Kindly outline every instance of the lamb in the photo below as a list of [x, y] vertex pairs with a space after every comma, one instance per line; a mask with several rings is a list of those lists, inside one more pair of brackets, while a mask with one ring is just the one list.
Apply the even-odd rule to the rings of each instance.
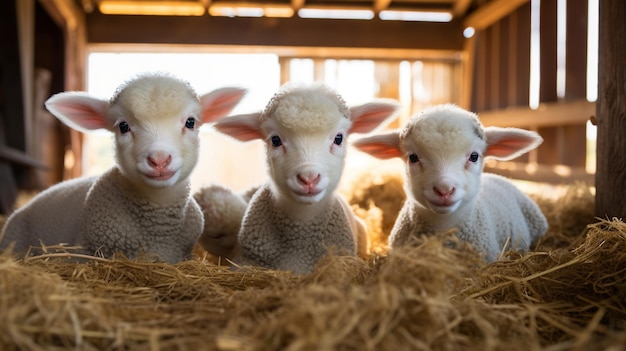
[[233, 260], [237, 265], [251, 265], [290, 271], [299, 274], [310, 272], [318, 261], [332, 250], [339, 254], [367, 256], [369, 242], [364, 224], [352, 212], [347, 202], [335, 193], [343, 168], [348, 134], [370, 132], [392, 116], [398, 109], [398, 103], [382, 99], [350, 108], [335, 91], [321, 84], [300, 84], [286, 83], [270, 101], [263, 112], [227, 117], [217, 122], [214, 127], [219, 131], [241, 141], [260, 139], [266, 142], [266, 155], [270, 179], [256, 191], [248, 203], [238, 234], [238, 251]]
[[241, 227], [241, 222], [248, 204], [249, 198], [236, 193], [229, 188], [218, 185], [211, 185], [200, 189], [192, 195], [200, 207], [204, 218], [204, 228], [196, 246], [195, 252], [198, 256], [202, 256], [204, 250], [215, 258], [216, 263], [225, 262], [218, 258], [232, 259], [238, 253], [238, 244], [237, 235]]
[[501, 160], [509, 160], [538, 147], [544, 140], [536, 133], [518, 128], [483, 127], [477, 115], [452, 104], [445, 104], [429, 108], [413, 116], [402, 129], [363, 138], [354, 142], [356, 148], [382, 159], [400, 157], [406, 161], [405, 190], [407, 197], [389, 237], [390, 249], [405, 245], [412, 235], [445, 231], [456, 227], [458, 237], [470, 243], [485, 254], [486, 262], [495, 261], [509, 242], [514, 249], [527, 250], [532, 243], [546, 232], [548, 225], [545, 217], [536, 204], [505, 178], [493, 174], [483, 173], [484, 160], [489, 157]]
[[12, 247], [15, 252], [25, 251], [31, 246], [67, 244], [81, 246], [86, 254], [94, 255], [98, 252], [108, 258], [118, 251], [132, 258], [142, 252], [156, 255], [158, 259], [174, 264], [191, 254], [196, 241], [201, 234], [204, 222], [200, 208], [190, 195], [189, 175], [197, 163], [199, 147], [199, 127], [204, 123], [211, 122], [229, 113], [245, 95], [245, 90], [240, 88], [221, 88], [199, 97], [188, 83], [170, 75], [161, 73], [144, 73], [121, 85], [109, 102], [82, 92], [65, 92], [54, 95], [46, 101], [46, 108], [68, 126], [83, 132], [104, 128], [115, 134], [116, 165], [100, 176], [77, 178], [60, 183], [38, 194], [30, 203], [14, 212], [9, 218], [0, 237], [0, 249]]

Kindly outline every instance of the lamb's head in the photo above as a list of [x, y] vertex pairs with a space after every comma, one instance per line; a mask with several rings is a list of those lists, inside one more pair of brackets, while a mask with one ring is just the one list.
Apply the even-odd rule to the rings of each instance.
[[159, 188], [171, 186], [186, 181], [197, 162], [199, 146], [199, 127], [204, 123], [213, 121], [229, 113], [245, 94], [245, 90], [238, 88], [222, 88], [199, 97], [188, 83], [174, 77], [163, 74], [143, 74], [121, 85], [110, 101], [100, 99], [83, 92], [66, 92], [57, 94], [46, 101], [46, 108], [68, 126], [84, 132], [97, 129], [106, 129], [114, 133], [116, 160], [120, 170], [134, 185], [150, 188]]
[[480, 186], [480, 180], [485, 158], [492, 157], [501, 160], [509, 160], [537, 147], [543, 140], [537, 133], [515, 128], [483, 127], [476, 114], [450, 104], [433, 106], [412, 117], [402, 129], [361, 139], [354, 144], [358, 149], [380, 158], [400, 157], [406, 161], [406, 178], [405, 186], [407, 194], [423, 207], [440, 214], [452, 214], [468, 206], [476, 196]]
[[266, 142], [266, 153], [271, 183], [280, 201], [303, 204], [317, 203], [328, 197], [336, 188], [341, 177], [346, 153], [346, 141], [349, 134], [353, 132], [361, 133], [372, 131], [396, 112], [398, 105], [392, 101], [382, 100], [350, 108], [336, 92], [321, 84], [303, 85], [287, 84], [275, 95], [262, 113], [229, 117], [222, 120], [215, 124], [217, 130], [243, 141], [255, 139], [260, 139]]

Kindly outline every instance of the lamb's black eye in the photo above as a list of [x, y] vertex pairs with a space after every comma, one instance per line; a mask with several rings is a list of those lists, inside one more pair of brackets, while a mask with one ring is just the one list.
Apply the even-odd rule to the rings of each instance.
[[194, 129], [196, 121], [195, 118], [191, 117], [190, 117], [186, 120], [185, 125], [185, 127], [188, 129]]
[[413, 153], [409, 155], [409, 161], [412, 163], [417, 163], [419, 160], [419, 158], [417, 154]]
[[124, 121], [120, 122], [118, 126], [121, 133], [124, 134], [130, 131], [130, 128], [127, 122], [122, 122]]
[[469, 161], [474, 162], [474, 163], [478, 161], [479, 157], [479, 154], [476, 152], [472, 152], [469, 157]]
[[278, 147], [282, 145], [282, 141], [280, 137], [276, 135], [275, 135], [271, 137], [271, 142], [274, 147]]
[[334, 144], [339, 145], [341, 145], [343, 140], [343, 135], [340, 133], [336, 135], [334, 139]]

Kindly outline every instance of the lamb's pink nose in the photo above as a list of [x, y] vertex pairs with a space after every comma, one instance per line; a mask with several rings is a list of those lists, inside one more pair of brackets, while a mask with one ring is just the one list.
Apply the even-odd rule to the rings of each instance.
[[298, 174], [297, 177], [299, 182], [303, 185], [311, 187], [312, 186], [316, 186], [319, 182], [321, 178], [320, 174], [318, 173], [305, 173], [301, 174]]
[[170, 164], [172, 159], [171, 155], [159, 154], [155, 155], [152, 155], [148, 156], [148, 162], [151, 167], [157, 169], [161, 169], [166, 168]]
[[455, 192], [455, 188], [454, 187], [446, 186], [434, 186], [434, 188], [433, 188], [435, 193], [442, 198], [446, 198], [451, 196]]

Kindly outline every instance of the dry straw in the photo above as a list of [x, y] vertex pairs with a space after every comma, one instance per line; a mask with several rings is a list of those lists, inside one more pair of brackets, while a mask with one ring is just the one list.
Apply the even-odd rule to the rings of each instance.
[[[152, 262], [148, 257], [132, 261], [121, 257], [112, 260], [74, 255], [71, 248], [50, 247], [45, 255], [18, 260], [7, 255], [0, 256], [0, 350], [39, 350], [62, 349], [97, 350], [574, 350], [623, 349], [626, 342], [626, 226], [621, 220], [593, 219], [593, 197], [586, 187], [576, 184], [557, 200], [537, 199], [549, 219], [550, 231], [530, 253], [504, 252], [502, 261], [486, 265], [471, 248], [456, 240], [453, 232], [416, 239], [411, 247], [388, 253], [382, 249], [367, 261], [330, 255], [309, 275], [297, 276], [284, 272], [250, 268], [234, 270], [218, 266], [201, 257], [173, 265]], [[382, 196], [357, 188], [358, 201], [364, 204], [363, 215], [378, 226], [379, 236], [384, 236], [381, 211], [390, 194]]]

